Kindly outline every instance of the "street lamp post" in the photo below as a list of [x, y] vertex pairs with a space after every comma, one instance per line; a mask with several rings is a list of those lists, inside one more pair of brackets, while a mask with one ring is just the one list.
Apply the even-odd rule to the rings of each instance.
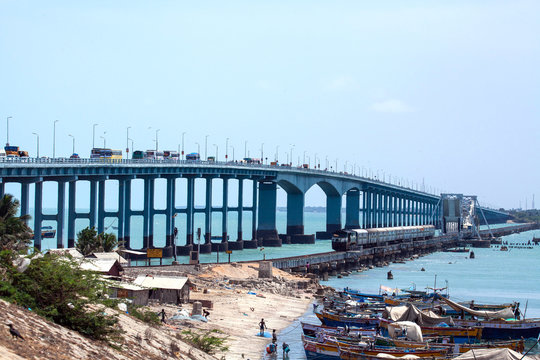
[[228, 157], [228, 144], [229, 138], [226, 138], [226, 142], [225, 155], [225, 160], [227, 163]]
[[290, 159], [289, 157], [290, 162], [290, 166], [292, 166], [293, 159], [292, 155], [294, 146], [295, 146], [294, 144], [290, 144]]
[[36, 140], [37, 142], [36, 146], [37, 150], [37, 154], [36, 158], [39, 158], [39, 135], [37, 133], [33, 132], [32, 134], [36, 136]]
[[278, 161], [279, 157], [279, 145], [277, 146], [276, 147], [275, 160], [277, 164], [279, 160]]
[[208, 158], [207, 153], [207, 142], [209, 135], [206, 135], [205, 138], [205, 160], [209, 159]]
[[182, 154], [182, 159], [183, 161], [185, 157], [184, 156], [184, 136], [186, 133], [187, 132], [183, 132], [182, 135], [182, 151], [181, 156]]
[[261, 161], [264, 165], [264, 154], [263, 156], [264, 148], [264, 143], [261, 144], [261, 150], [260, 148], [261, 152]]
[[93, 139], [92, 148], [95, 148], [95, 129], [98, 124], [99, 123], [94, 123], [93, 126]]
[[215, 145], [216, 155], [215, 161], [217, 162], [218, 160], [218, 146], [217, 144], [213, 144], [214, 147]]
[[232, 160], [234, 163], [235, 159], [235, 150], [234, 146], [231, 146], [232, 150]]
[[[103, 148], [106, 148], [106, 140], [105, 136], [101, 136], [99, 137], [103, 139]], [[105, 135], [106, 133], [107, 132], [102, 133]]]
[[303, 164], [307, 163], [306, 162], [306, 152], [308, 151], [304, 151], [303, 154]]
[[6, 146], [9, 146], [9, 119], [13, 118], [11, 117], [13, 116], [8, 116], [6, 120], [6, 125], [7, 129], [6, 134], [7, 138], [6, 142]]
[[75, 154], [75, 137], [73, 135], [69, 134], [67, 135], [72, 138], [72, 154]]
[[161, 129], [156, 129], [155, 134], [156, 150], [156, 156], [157, 158], [158, 144], [158, 134], [160, 130]]
[[132, 127], [130, 126], [126, 128], [126, 158], [129, 159], [129, 129]]
[[128, 139], [130, 142], [131, 140], [131, 151], [133, 157], [134, 142], [133, 139], [129, 138]]
[[56, 123], [60, 120], [55, 120], [53, 124], [53, 158], [55, 158], [55, 139], [56, 127]]

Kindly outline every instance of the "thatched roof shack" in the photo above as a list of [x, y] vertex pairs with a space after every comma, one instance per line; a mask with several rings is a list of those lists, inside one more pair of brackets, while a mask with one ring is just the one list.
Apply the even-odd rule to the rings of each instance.
[[150, 300], [156, 300], [162, 303], [170, 303], [174, 304], [187, 303], [189, 302], [190, 291], [189, 289], [191, 284], [187, 277], [171, 277], [147, 275], [139, 275], [134, 282], [134, 284], [145, 288], [149, 288], [150, 292], [149, 296]]
[[111, 291], [110, 294], [111, 298], [119, 298], [130, 299], [133, 304], [143, 306], [148, 305], [149, 295], [151, 290], [147, 288], [144, 288], [134, 284], [128, 283], [118, 283], [114, 282], [109, 287]]
[[128, 261], [116, 252], [95, 252], [90, 255], [86, 257], [88, 258], [107, 259], [117, 259], [121, 266], [125, 266], [128, 265]]
[[70, 255], [74, 258], [77, 259], [81, 259], [85, 257], [75, 248], [61, 248], [59, 249], [51, 249], [47, 250], [47, 253], [51, 254], [55, 254], [63, 256]]
[[120, 273], [123, 269], [118, 260], [114, 259], [92, 259], [86, 258], [81, 262], [80, 267], [85, 270], [95, 271], [104, 275], [115, 277], [120, 277]]

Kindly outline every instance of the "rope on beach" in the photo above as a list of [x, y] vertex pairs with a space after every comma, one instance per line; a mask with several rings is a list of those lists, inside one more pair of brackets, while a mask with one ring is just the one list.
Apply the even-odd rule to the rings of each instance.
[[298, 327], [301, 323], [301, 322], [297, 320], [295, 321], [298, 321], [298, 324], [293, 328], [292, 329], [285, 333], [280, 333], [279, 335], [281, 336], [289, 334], [291, 332], [297, 328], [298, 328]]

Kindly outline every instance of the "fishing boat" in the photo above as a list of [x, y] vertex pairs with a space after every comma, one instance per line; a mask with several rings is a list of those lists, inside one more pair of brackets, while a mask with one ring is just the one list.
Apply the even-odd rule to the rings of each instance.
[[43, 226], [41, 229], [41, 238], [54, 238], [56, 234], [56, 230], [51, 227], [53, 226]]
[[451, 248], [443, 250], [443, 252], [463, 253], [467, 252], [467, 254], [470, 250], [470, 248], [464, 247], [460, 247], [458, 248]]
[[328, 337], [325, 337], [318, 340], [304, 336], [302, 336], [302, 340], [307, 359], [309, 360], [322, 359], [332, 360], [337, 359], [375, 359], [384, 358], [388, 359], [387, 355], [391, 355], [397, 357], [401, 357], [407, 355], [414, 355], [420, 358], [444, 358], [448, 353], [448, 348], [434, 348], [430, 349], [420, 348], [413, 348], [409, 349], [381, 346], [376, 346], [370, 343], [359, 341], [355, 343], [342, 341]]
[[[482, 333], [482, 328], [478, 327], [470, 326], [464, 327], [466, 326], [453, 327], [455, 326], [426, 326], [420, 325], [421, 330], [423, 336], [436, 336], [453, 338], [455, 343], [462, 343], [474, 341], [481, 339]], [[380, 324], [381, 328], [388, 329], [388, 326], [391, 326], [392, 322], [386, 319], [381, 319]]]
[[319, 320], [326, 326], [341, 327], [347, 326], [351, 327], [355, 327], [373, 329], [378, 328], [380, 318], [367, 315], [357, 314], [337, 314], [326, 311], [323, 311], [315, 313]]
[[316, 325], [302, 322], [302, 328], [304, 335], [314, 337], [320, 332], [322, 332], [329, 335], [338, 336], [345, 334], [349, 335], [347, 336], [358, 338], [367, 336], [368, 337], [372, 337], [376, 335], [376, 329], [354, 328], [349, 328], [348, 332], [345, 327], [336, 327], [321, 325]]
[[[482, 328], [482, 334], [481, 338], [487, 340], [532, 338], [537, 339], [540, 334], [540, 318], [526, 319], [515, 319], [515, 308], [509, 307], [497, 311], [477, 310], [471, 309], [445, 298], [441, 299], [455, 310], [464, 314], [466, 313], [477, 318], [465, 319], [463, 315], [461, 319], [453, 319], [454, 323], [459, 326], [473, 326]], [[518, 303], [515, 307], [519, 308]]]
[[418, 358], [441, 359], [447, 358], [448, 350], [447, 348], [439, 349], [380, 349], [375, 348], [371, 349], [356, 350], [348, 348], [339, 348], [339, 353], [340, 359], [349, 360], [383, 359], [388, 359], [388, 357], [383, 355], [390, 355], [396, 358], [399, 358], [408, 355], [413, 355]]
[[482, 334], [481, 339], [487, 340], [533, 338], [536, 339], [540, 336], [540, 318], [534, 319], [526, 319], [522, 320], [510, 319], [503, 319], [477, 320], [455, 319], [454, 321], [456, 325], [465, 326], [476, 326], [482, 328]]
[[524, 352], [524, 343], [523, 339], [516, 340], [474, 343], [451, 343], [451, 338], [447, 337], [424, 338], [425, 341], [421, 342], [402, 339], [392, 339], [387, 337], [377, 336], [375, 338], [375, 344], [383, 346], [393, 346], [399, 348], [423, 348], [433, 346], [448, 348], [455, 356], [473, 349], [488, 348], [508, 348], [518, 352]]

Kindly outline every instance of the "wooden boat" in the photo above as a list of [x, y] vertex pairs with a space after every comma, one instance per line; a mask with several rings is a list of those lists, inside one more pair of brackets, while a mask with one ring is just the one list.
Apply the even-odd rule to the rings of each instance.
[[322, 359], [332, 360], [337, 359], [344, 359], [343, 354], [348, 353], [346, 359], [379, 359], [378, 355], [385, 354], [400, 357], [407, 355], [414, 355], [423, 358], [444, 358], [448, 352], [448, 348], [430, 349], [402, 349], [387, 347], [379, 347], [362, 343], [357, 343], [363, 345], [357, 345], [326, 338], [322, 342], [302, 335], [302, 340], [307, 359], [309, 360]]
[[379, 325], [379, 317], [371, 317], [363, 315], [356, 315], [352, 316], [336, 314], [328, 312], [323, 310], [322, 312], [317, 312], [315, 313], [318, 318], [324, 325], [328, 326], [339, 327], [343, 327], [346, 325], [350, 327], [355, 327], [373, 329], [377, 328]]
[[508, 348], [521, 353], [524, 351], [524, 342], [522, 339], [518, 340], [503, 341], [479, 343], [470, 344], [472, 343], [450, 343], [448, 337], [427, 338], [425, 342], [417, 342], [401, 339], [394, 339], [378, 336], [375, 339], [375, 345], [392, 346], [399, 348], [423, 348], [432, 346], [441, 347], [445, 347], [449, 349], [449, 352], [453, 352], [454, 355], [458, 355], [466, 352], [472, 349], [489, 348]]
[[464, 247], [462, 248], [451, 248], [443, 250], [443, 252], [463, 253], [471, 251], [469, 250], [471, 249]]
[[[471, 326], [467, 327], [444, 327], [442, 326], [434, 327], [420, 326], [423, 336], [433, 336], [452, 337], [456, 343], [461, 343], [475, 341], [481, 339], [482, 333], [482, 329], [479, 327], [475, 327]], [[380, 319], [380, 324], [381, 328], [387, 329], [391, 321], [384, 319]]]
[[501, 319], [489, 320], [474, 320], [454, 319], [454, 324], [461, 326], [474, 326], [482, 328], [481, 338], [485, 340], [495, 340], [499, 339], [504, 340], [511, 339], [532, 338], [537, 339], [540, 334], [540, 318], [519, 320], [511, 319], [505, 320]]
[[45, 239], [46, 238], [54, 238], [56, 235], [56, 230], [51, 227], [53, 226], [42, 226], [41, 231], [41, 238]]
[[304, 335], [308, 336], [315, 337], [318, 332], [322, 332], [329, 335], [338, 336], [345, 334], [351, 337], [357, 338], [362, 337], [372, 337], [376, 335], [376, 330], [374, 329], [354, 328], [350, 328], [348, 333], [345, 332], [345, 328], [341, 327], [334, 327], [322, 325], [318, 325], [310, 324], [302, 322], [302, 328]]
[[340, 348], [339, 353], [340, 359], [349, 360], [384, 359], [382, 358], [388, 359], [388, 357], [384, 357], [380, 355], [391, 355], [398, 358], [407, 355], [413, 355], [419, 358], [439, 359], [443, 359], [447, 358], [448, 349], [420, 349], [398, 350], [393, 350], [375, 349], [371, 350], [367, 349], [360, 351], [356, 351], [352, 349], [344, 348]]

